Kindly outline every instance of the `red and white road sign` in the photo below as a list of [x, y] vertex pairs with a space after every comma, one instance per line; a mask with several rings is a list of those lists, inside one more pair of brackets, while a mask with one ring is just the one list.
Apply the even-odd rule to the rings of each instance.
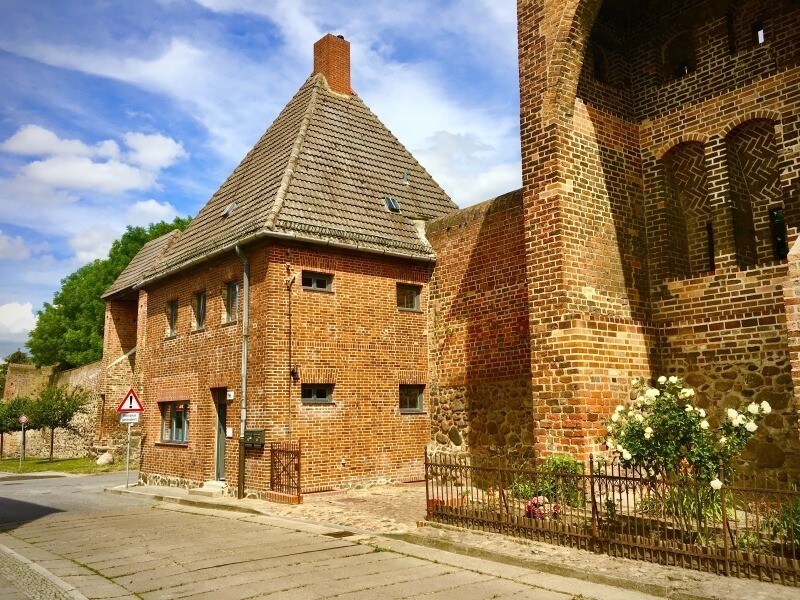
[[143, 407], [134, 390], [131, 388], [117, 408], [118, 413], [134, 412], [136, 413], [143, 412]]
[[25, 414], [21, 414], [18, 419], [19, 423], [25, 425], [23, 424], [27, 424], [29, 421], [29, 417]]

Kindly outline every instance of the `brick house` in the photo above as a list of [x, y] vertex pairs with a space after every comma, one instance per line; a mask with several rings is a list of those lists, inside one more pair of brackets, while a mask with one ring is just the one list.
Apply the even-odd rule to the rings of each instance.
[[[353, 92], [350, 86], [348, 41], [328, 34], [314, 45], [314, 72], [182, 235], [176, 231], [146, 245], [106, 293], [105, 347], [106, 397], [122, 398], [132, 382], [145, 407], [142, 427], [141, 476], [145, 481], [191, 486], [210, 480], [237, 481], [239, 440], [246, 429], [263, 430], [267, 446], [245, 449], [245, 489], [259, 495], [270, 488], [269, 441], [303, 440], [303, 491], [379, 478], [418, 479], [431, 425], [426, 413], [427, 355], [426, 328], [427, 289], [435, 257], [423, 234], [425, 221], [452, 212], [457, 207], [418, 163]], [[117, 403], [106, 402], [106, 410], [113, 412]]]
[[[239, 411], [242, 320], [226, 326], [225, 283], [241, 279], [242, 262], [233, 251], [238, 242], [251, 263], [253, 325], [250, 334], [248, 425], [265, 428], [270, 439], [296, 435], [308, 441], [304, 468], [314, 488], [382, 477], [418, 476], [421, 452], [426, 443], [449, 451], [571, 453], [581, 458], [600, 449], [601, 422], [628, 393], [632, 376], [678, 374], [697, 390], [697, 404], [711, 410], [767, 399], [774, 408], [742, 456], [750, 470], [774, 469], [800, 477], [798, 402], [800, 375], [800, 247], [796, 247], [800, 222], [800, 4], [789, 0], [657, 0], [518, 0], [522, 189], [459, 211], [390, 135], [396, 155], [387, 155], [382, 144], [363, 144], [334, 164], [353, 133], [317, 137], [316, 103], [363, 109], [350, 91], [344, 54], [329, 56], [310, 79], [265, 136], [293, 128], [329, 146], [316, 153], [299, 132], [255, 147], [183, 236], [153, 242], [107, 294], [106, 350], [110, 381], [137, 381], [149, 407], [142, 460], [144, 477], [198, 482], [213, 476], [214, 432], [221, 390], [234, 391], [228, 416]], [[162, 442], [164, 411], [184, 403], [190, 416], [188, 445]], [[192, 332], [192, 298], [205, 289], [210, 328]], [[255, 489], [267, 489], [264, 457], [248, 453], [247, 479]], [[253, 231], [242, 207], [261, 203], [266, 216]], [[165, 335], [173, 299], [177, 301], [177, 336]], [[235, 442], [227, 441], [227, 473], [234, 473]], [[408, 414], [399, 407], [415, 407], [416, 392], [422, 392], [422, 414]], [[331, 199], [343, 198], [350, 212], [333, 210]], [[402, 211], [396, 214], [386, 197], [397, 198]], [[399, 303], [418, 306], [422, 312], [399, 310]], [[369, 168], [354, 169], [350, 157]]]

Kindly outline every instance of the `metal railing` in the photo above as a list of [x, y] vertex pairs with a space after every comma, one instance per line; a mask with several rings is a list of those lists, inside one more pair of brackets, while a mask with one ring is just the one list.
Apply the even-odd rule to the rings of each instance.
[[299, 499], [302, 493], [301, 482], [301, 442], [270, 442], [270, 490], [279, 493], [295, 496]]
[[644, 473], [591, 457], [589, 463], [567, 471], [546, 471], [538, 463], [471, 455], [425, 454], [427, 520], [475, 529], [496, 531], [509, 535], [640, 560], [720, 574], [800, 586], [800, 491], [790, 483], [755, 481], [738, 485], [726, 482], [719, 491], [687, 474], [667, 479], [651, 477]]

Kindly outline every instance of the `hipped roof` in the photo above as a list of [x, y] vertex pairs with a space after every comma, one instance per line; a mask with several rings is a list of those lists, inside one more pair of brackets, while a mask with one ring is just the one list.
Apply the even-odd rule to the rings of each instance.
[[[138, 269], [139, 285], [174, 273], [214, 255], [259, 237], [279, 237], [427, 260], [434, 259], [434, 254], [415, 222], [445, 215], [458, 208], [418, 162], [357, 96], [333, 93], [322, 74], [314, 74], [307, 80], [256, 144], [203, 208], [185, 231], [170, 242], [160, 257], [151, 258], [148, 269]], [[398, 213], [389, 212], [386, 205], [386, 196], [394, 197], [402, 210]], [[120, 287], [119, 279], [106, 294]]]

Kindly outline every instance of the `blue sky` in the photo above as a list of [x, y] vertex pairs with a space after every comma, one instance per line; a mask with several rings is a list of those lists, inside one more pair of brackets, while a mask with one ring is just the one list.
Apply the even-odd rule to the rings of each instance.
[[520, 187], [515, 0], [96, 0], [3, 0], [0, 24], [0, 352], [0, 358], [24, 344], [38, 309], [55, 294], [63, 277], [94, 258], [102, 258], [127, 226], [196, 214], [312, 71], [312, 44], [327, 32], [344, 35], [351, 43], [352, 85], [365, 102], [410, 150], [461, 207]]

